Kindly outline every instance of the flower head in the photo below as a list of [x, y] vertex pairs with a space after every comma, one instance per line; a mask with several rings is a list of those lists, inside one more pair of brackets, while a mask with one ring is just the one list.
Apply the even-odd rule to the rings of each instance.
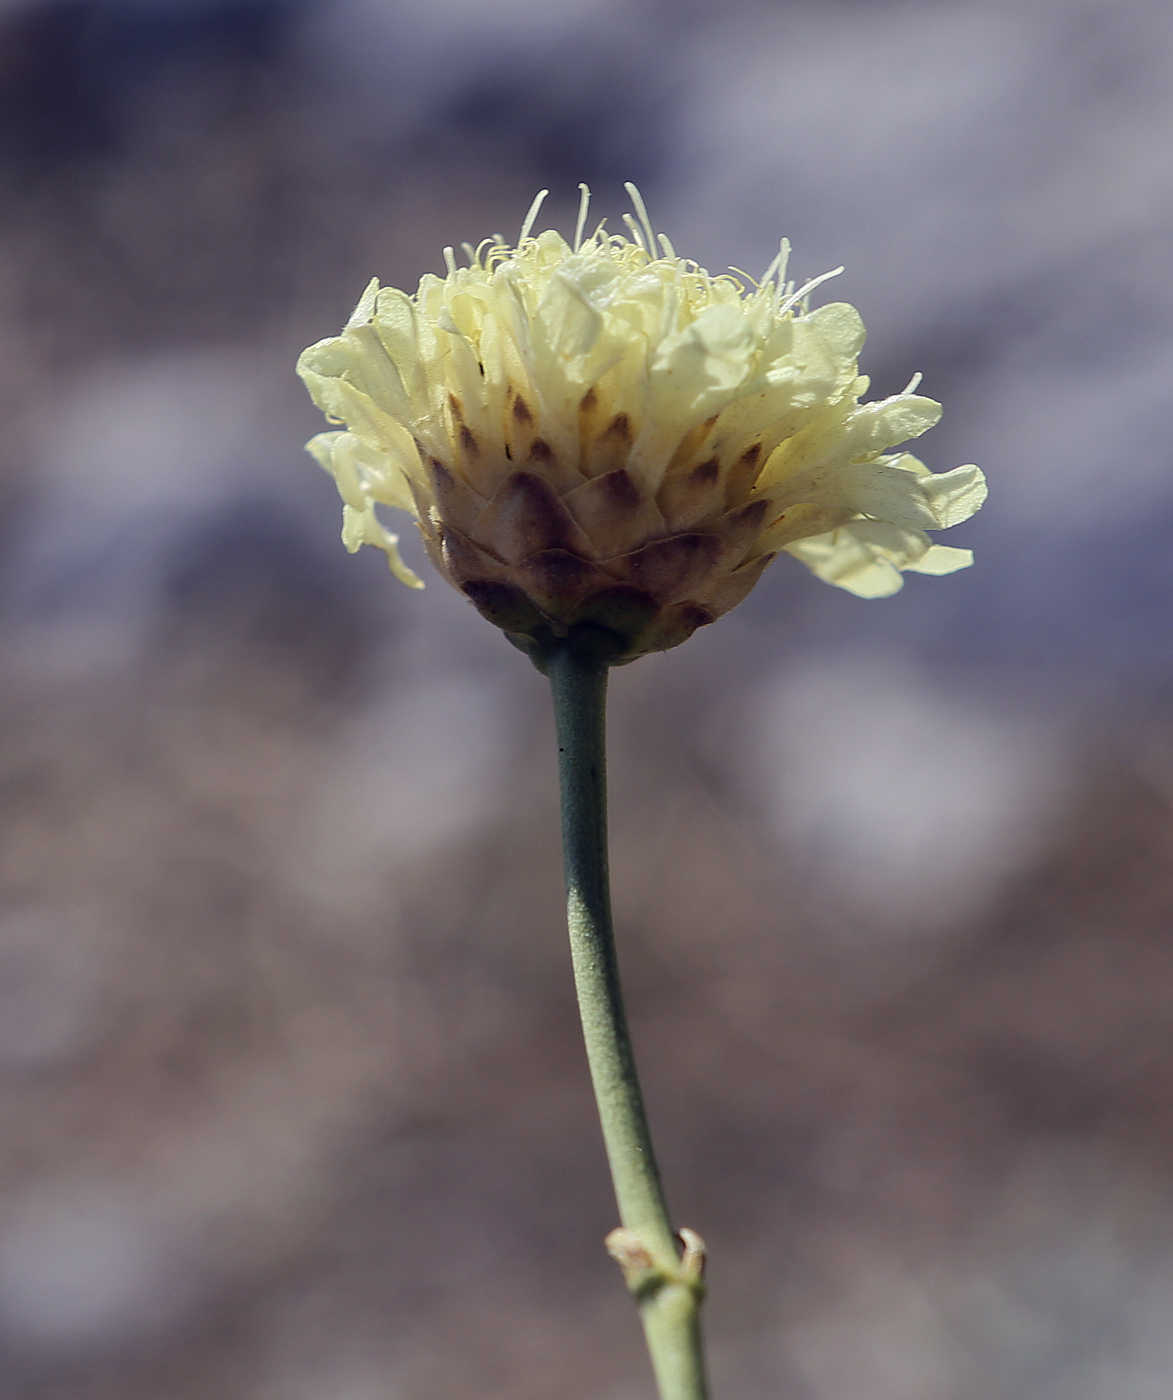
[[424, 276], [414, 297], [372, 281], [342, 334], [306, 349], [297, 366], [316, 404], [343, 428], [314, 437], [308, 449], [335, 478], [344, 503], [343, 540], [352, 551], [367, 542], [384, 549], [398, 578], [419, 587], [375, 509], [380, 503], [414, 514], [434, 564], [483, 614], [531, 651], [585, 622], [610, 631], [619, 661], [673, 646], [741, 601], [780, 550], [796, 556], [820, 577], [867, 598], [898, 591], [902, 570], [941, 575], [970, 564], [970, 551], [932, 544], [926, 532], [969, 518], [985, 498], [984, 477], [973, 465], [934, 475], [911, 454], [889, 450], [934, 426], [941, 406], [909, 389], [883, 401], [860, 404], [869, 381], [856, 370], [865, 330], [855, 309], [842, 302], [809, 309], [808, 294], [824, 277], [796, 289], [786, 279], [787, 243], [758, 285], [739, 275], [712, 276], [654, 236], [638, 193], [629, 186], [641, 222], [628, 218], [629, 235], [584, 232], [586, 189], [573, 246], [552, 229], [530, 236], [542, 197], [534, 202], [515, 249], [496, 239], [466, 250], [468, 267], [446, 250], [447, 277]]

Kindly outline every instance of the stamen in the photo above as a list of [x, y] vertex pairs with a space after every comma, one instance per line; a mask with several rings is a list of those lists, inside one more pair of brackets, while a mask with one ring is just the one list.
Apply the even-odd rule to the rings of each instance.
[[902, 392], [905, 395], [914, 393], [922, 381], [923, 377], [923, 372], [918, 372], [913, 375], [908, 384]]
[[809, 281], [796, 291], [792, 293], [778, 309], [778, 314], [782, 314], [791, 309], [795, 304], [805, 301], [816, 287], [830, 279], [841, 274], [846, 269], [843, 265]]
[[767, 269], [762, 278], [762, 285], [769, 283], [772, 277], [776, 279], [780, 291], [784, 285], [786, 272], [791, 250], [789, 239], [783, 238], [780, 243], [779, 251]]
[[660, 243], [662, 249], [666, 257], [672, 259], [677, 259], [677, 255], [673, 246], [669, 238], [666, 234], [660, 233], [657, 237]]
[[549, 189], [542, 189], [535, 197], [523, 222], [518, 240], [518, 248], [529, 237], [542, 205], [549, 193]]
[[761, 285], [754, 277], [738, 267], [730, 266], [729, 271], [744, 279], [755, 287], [760, 289]]
[[589, 187], [584, 183], [579, 183], [580, 201], [573, 247], [575, 252], [579, 251], [582, 241], [582, 236], [585, 225], [590, 198]]
[[476, 261], [476, 252], [470, 242], [464, 241], [461, 245], [463, 251], [468, 259], [470, 267], [474, 265]]
[[645, 246], [643, 233], [632, 214], [626, 212], [622, 217], [623, 221], [628, 228], [632, 237], [632, 241], [639, 247], [648, 251]]
[[637, 187], [632, 182], [625, 182], [625, 188], [637, 212], [644, 231], [646, 235], [646, 245], [649, 256], [655, 257], [656, 240], [645, 203]]
[[453, 246], [446, 246], [443, 251], [444, 259], [449, 275], [456, 273], [457, 270]]

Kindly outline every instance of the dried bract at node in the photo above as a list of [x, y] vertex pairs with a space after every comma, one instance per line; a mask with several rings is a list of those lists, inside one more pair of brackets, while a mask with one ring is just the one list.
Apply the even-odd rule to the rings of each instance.
[[414, 297], [372, 281], [342, 334], [308, 348], [297, 366], [316, 403], [341, 429], [314, 437], [308, 449], [335, 478], [344, 503], [343, 539], [352, 551], [367, 542], [384, 549], [398, 578], [419, 587], [375, 509], [382, 504], [414, 514], [434, 565], [488, 618], [533, 653], [586, 624], [612, 633], [617, 661], [673, 646], [741, 601], [779, 551], [796, 556], [820, 577], [866, 598], [899, 590], [902, 570], [944, 575], [972, 562], [969, 551], [932, 544], [927, 532], [964, 521], [985, 499], [985, 480], [974, 465], [934, 475], [910, 453], [891, 450], [934, 425], [941, 407], [909, 389], [882, 402], [860, 403], [868, 383], [856, 367], [865, 332], [856, 310], [841, 302], [810, 309], [808, 295], [821, 278], [797, 290], [786, 278], [787, 244], [758, 284], [734, 275], [712, 276], [632, 221], [629, 236], [597, 232], [570, 245], [554, 230], [531, 236], [539, 196], [516, 247], [486, 241], [459, 268], [448, 249], [446, 277], [424, 276]]

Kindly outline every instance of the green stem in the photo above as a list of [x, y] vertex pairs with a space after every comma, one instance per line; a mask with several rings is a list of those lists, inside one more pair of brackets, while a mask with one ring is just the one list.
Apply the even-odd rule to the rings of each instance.
[[563, 842], [570, 939], [575, 980], [589, 1065], [622, 1226], [607, 1238], [608, 1249], [621, 1265], [639, 1308], [661, 1400], [706, 1400], [706, 1389], [699, 1315], [702, 1291], [703, 1244], [692, 1231], [682, 1231], [686, 1251], [681, 1259], [665, 1205], [624, 1013], [611, 916], [607, 853], [605, 766], [605, 706], [608, 660], [584, 638], [568, 640], [545, 655], [545, 667], [551, 683], [559, 747]]

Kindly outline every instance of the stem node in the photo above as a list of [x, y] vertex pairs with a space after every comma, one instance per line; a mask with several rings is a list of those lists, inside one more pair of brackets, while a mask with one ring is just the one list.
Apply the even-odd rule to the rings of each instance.
[[667, 1284], [679, 1285], [691, 1291], [699, 1303], [704, 1297], [705, 1246], [699, 1234], [683, 1226], [677, 1236], [683, 1246], [683, 1255], [671, 1264], [657, 1261], [649, 1247], [637, 1232], [620, 1227], [611, 1231], [604, 1240], [607, 1251], [620, 1266], [630, 1290], [641, 1302]]

